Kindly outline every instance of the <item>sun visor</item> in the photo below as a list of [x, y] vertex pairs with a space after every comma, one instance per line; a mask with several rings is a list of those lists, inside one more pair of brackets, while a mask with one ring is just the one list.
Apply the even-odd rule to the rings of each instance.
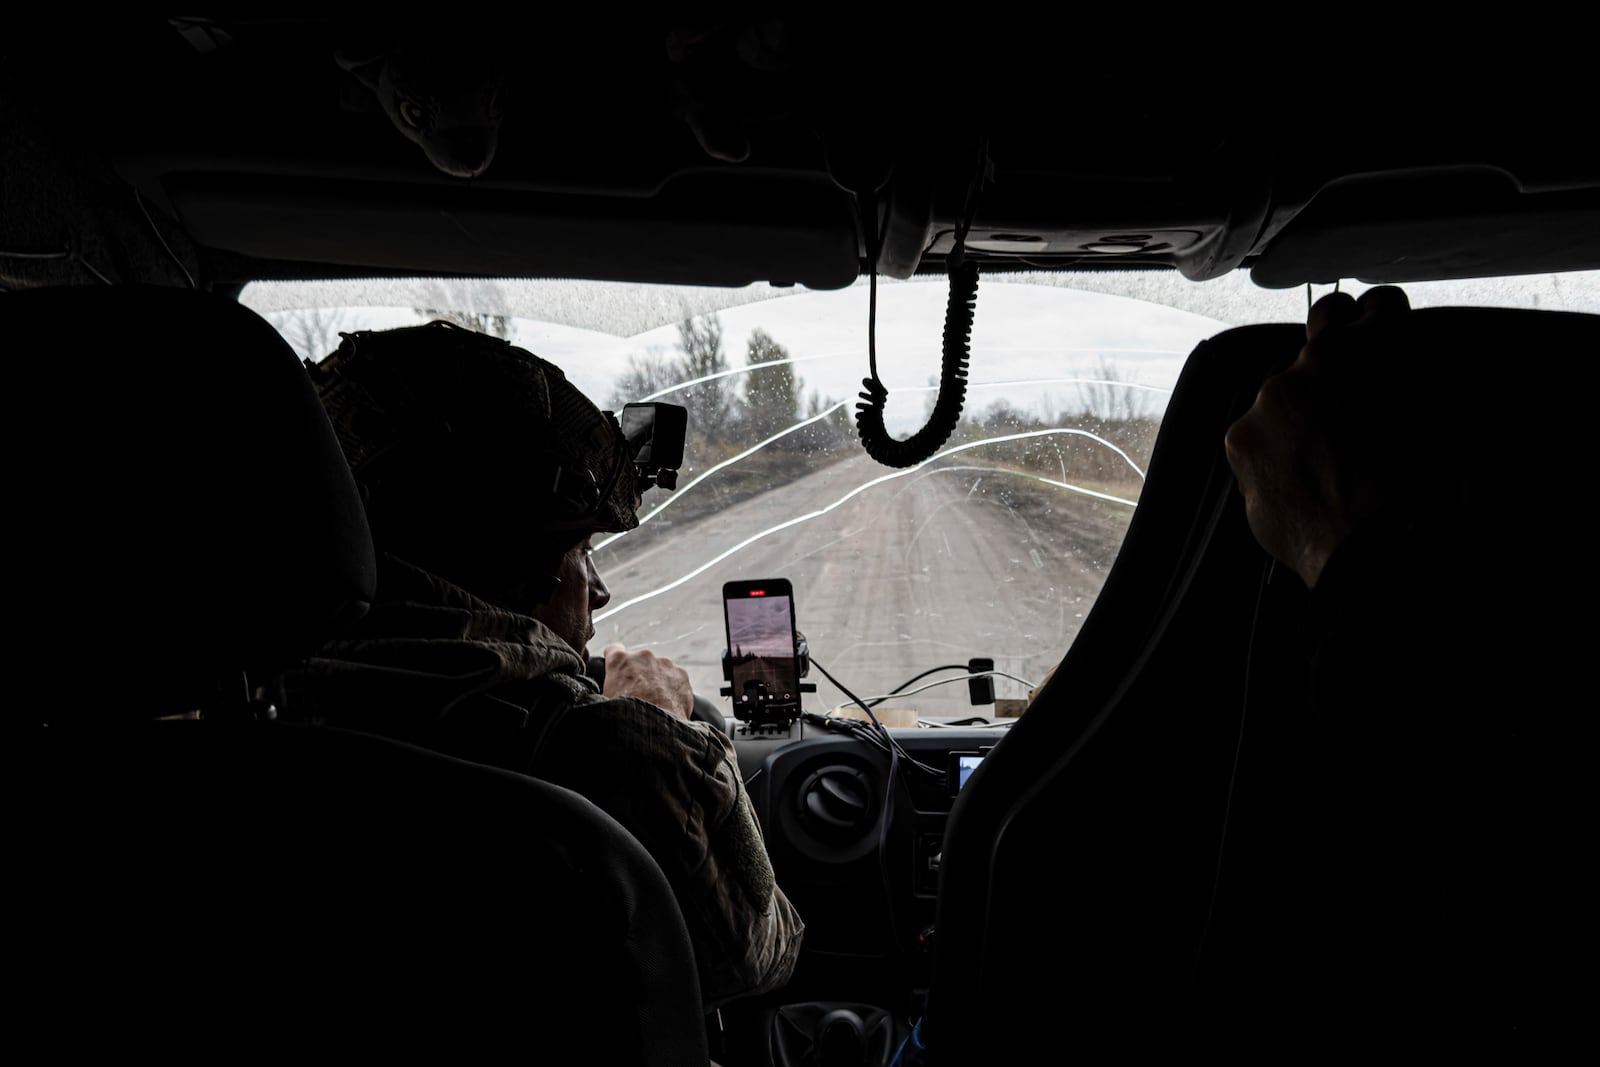
[[212, 172], [171, 176], [162, 185], [197, 244], [259, 260], [312, 261], [366, 271], [595, 278], [653, 283], [740, 286], [763, 281], [825, 289], [848, 287], [860, 273], [855, 224], [847, 198], [824, 177], [734, 173], [682, 174], [651, 196], [574, 195], [505, 188], [444, 187], [437, 183], [365, 182], [294, 176], [274, 179]]
[[1600, 266], [1600, 248], [1592, 239], [1600, 229], [1600, 184], [1528, 192], [1506, 172], [1488, 168], [1453, 169], [1357, 176], [1330, 183], [1279, 231], [1251, 264], [1252, 281], [1269, 289], [1349, 279], [1378, 284], [1594, 269]]

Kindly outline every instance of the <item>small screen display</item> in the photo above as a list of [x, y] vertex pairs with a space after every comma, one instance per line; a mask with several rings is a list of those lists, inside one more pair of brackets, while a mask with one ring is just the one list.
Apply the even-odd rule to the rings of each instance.
[[947, 768], [947, 776], [949, 791], [952, 796], [961, 790], [982, 761], [988, 749], [981, 751], [957, 751], [949, 753], [949, 760]]
[[958, 790], [965, 785], [969, 777], [982, 760], [982, 756], [974, 754], [962, 754], [957, 757], [957, 781], [956, 786]]

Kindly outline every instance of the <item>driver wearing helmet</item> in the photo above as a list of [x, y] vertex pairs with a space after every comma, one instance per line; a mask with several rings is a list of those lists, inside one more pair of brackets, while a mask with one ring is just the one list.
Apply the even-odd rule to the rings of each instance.
[[667, 876], [690, 930], [707, 1011], [736, 997], [772, 991], [788, 981], [797, 960], [804, 924], [777, 884], [727, 733], [692, 717], [693, 697], [686, 671], [648, 651], [607, 645], [604, 688], [586, 674], [593, 613], [611, 598], [591, 559], [592, 535], [637, 527], [638, 485], [632, 449], [612, 414], [600, 411], [553, 365], [504, 341], [438, 321], [424, 326], [346, 334], [337, 352], [309, 369], [363, 495], [379, 559], [376, 603], [359, 625], [277, 680], [272, 696], [283, 717], [376, 733], [528, 774], [575, 790], [614, 817], [644, 845]]

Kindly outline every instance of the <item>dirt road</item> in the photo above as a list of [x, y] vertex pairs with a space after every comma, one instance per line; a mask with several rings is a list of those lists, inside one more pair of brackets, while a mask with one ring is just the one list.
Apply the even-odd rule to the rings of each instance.
[[[720, 660], [725, 643], [720, 598], [721, 584], [729, 580], [786, 576], [794, 584], [798, 624], [815, 659], [862, 699], [883, 693], [926, 669], [986, 655], [1002, 670], [1034, 683], [1061, 659], [1104, 580], [1133, 509], [953, 458], [911, 473], [895, 472], [859, 455], [712, 515], [647, 538], [626, 536], [597, 552], [596, 563], [614, 593], [611, 605], [597, 616], [593, 653], [610, 639], [651, 648], [688, 668], [696, 690], [724, 706]], [[957, 682], [885, 706], [915, 706], [924, 717], [990, 714], [992, 709], [971, 707], [965, 684]], [[814, 669], [807, 679], [820, 685], [808, 706], [820, 710], [842, 703], [845, 697]], [[999, 679], [1000, 697], [1025, 697], [1023, 684]], [[673, 516], [669, 506], [656, 523]]]

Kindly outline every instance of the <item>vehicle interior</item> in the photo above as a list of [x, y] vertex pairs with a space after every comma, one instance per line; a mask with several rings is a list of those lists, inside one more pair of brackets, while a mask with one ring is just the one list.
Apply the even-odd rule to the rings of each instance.
[[[1486, 654], [1521, 684], [1482, 683], [1507, 737], [1504, 761], [1472, 773], [1552, 789], [1506, 815], [1521, 885], [1515, 946], [1483, 945], [1459, 978], [1503, 990], [1455, 1011], [1418, 989], [1419, 1040], [1439, 1046], [1550, 1041], [1585, 1018], [1575, 874], [1590, 831], [1572, 768], [1588, 578], [1581, 564], [1588, 386], [1600, 348], [1600, 169], [1591, 74], [1557, 42], [1431, 43], [1350, 36], [1301, 49], [1302, 30], [1263, 40], [1105, 20], [1074, 31], [976, 13], [946, 27], [871, 16], [437, 12], [407, 25], [392, 12], [171, 14], [123, 7], [91, 14], [28, 14], [0, 43], [0, 340], [11, 376], [13, 516], [22, 644], [12, 657], [18, 906], [11, 1030], [63, 1055], [144, 1049], [182, 1059], [331, 1051], [464, 1060], [517, 1051], [545, 1061], [773, 1067], [907, 1063], [927, 1017], [930, 1063], [1013, 1063], [1178, 1052], [1302, 1059], [1375, 1040], [1350, 990], [1399, 964], [1340, 952], [1343, 879], [1364, 853], [1341, 832], [1304, 706], [1309, 664], [1296, 634], [1307, 591], [1253, 539], [1223, 440], [1268, 376], [1296, 358], [1314, 296], [1398, 284], [1447, 365], [1438, 402], [1472, 427], [1446, 446], [1472, 470], [1458, 521], [1502, 554], [1479, 572]], [[377, 579], [362, 499], [304, 371], [350, 331], [443, 317], [505, 336], [559, 364], [602, 407], [660, 401], [689, 409], [682, 470], [646, 493], [640, 530], [594, 547], [613, 597], [598, 634], [674, 656], [694, 678], [696, 717], [730, 737], [778, 879], [807, 924], [801, 960], [786, 987], [703, 1013], [685, 924], [653, 859], [621, 826], [569, 790], [374, 734], [277, 720], [258, 687], [362, 617]], [[724, 583], [789, 581], [801, 703], [745, 708]], [[690, 355], [748, 339], [749, 360], [661, 378], [652, 343]], [[791, 375], [777, 391], [741, 384], [763, 360]]]

